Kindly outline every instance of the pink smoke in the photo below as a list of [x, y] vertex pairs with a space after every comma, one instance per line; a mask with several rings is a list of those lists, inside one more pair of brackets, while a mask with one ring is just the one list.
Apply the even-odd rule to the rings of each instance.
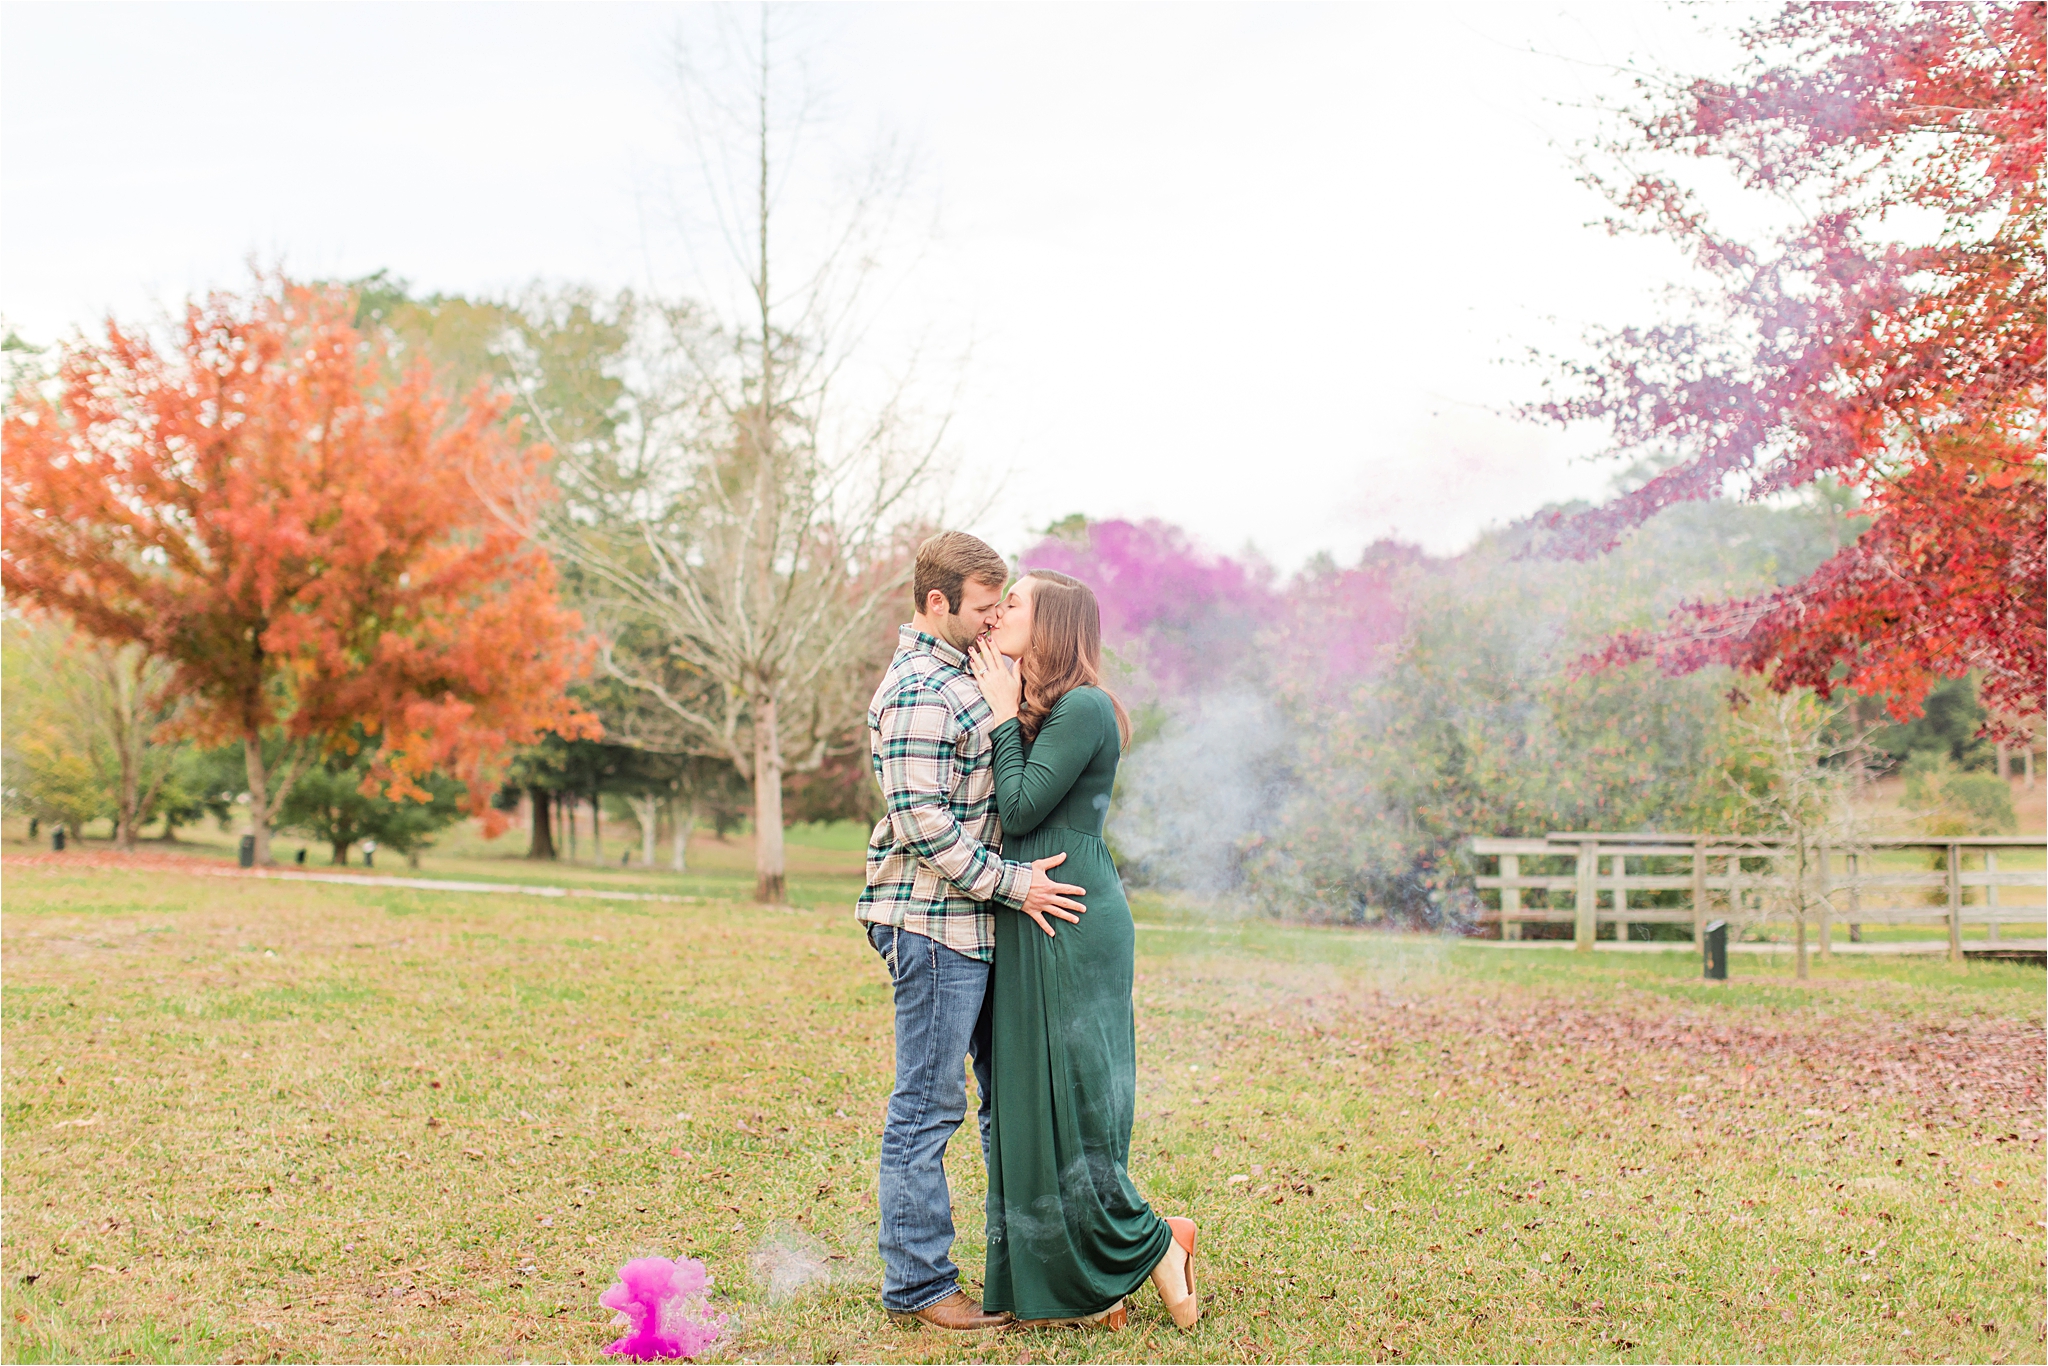
[[705, 1300], [712, 1280], [702, 1262], [695, 1259], [650, 1257], [628, 1261], [618, 1272], [619, 1279], [599, 1297], [599, 1304], [620, 1314], [629, 1332], [603, 1349], [605, 1353], [640, 1360], [692, 1359], [719, 1339], [727, 1316], [711, 1313]]
[[1401, 636], [1407, 619], [1401, 603], [1403, 577], [1426, 558], [1415, 548], [1385, 541], [1369, 547], [1355, 568], [1341, 570], [1326, 561], [1312, 564], [1285, 584], [1277, 584], [1271, 566], [1204, 551], [1180, 528], [1156, 520], [1139, 523], [1113, 520], [1089, 523], [1076, 534], [1049, 536], [1025, 552], [1022, 565], [1066, 572], [1090, 584], [1102, 605], [1105, 646], [1143, 683], [1163, 696], [1181, 695], [1219, 684], [1261, 682], [1284, 689], [1345, 689], [1372, 674]]

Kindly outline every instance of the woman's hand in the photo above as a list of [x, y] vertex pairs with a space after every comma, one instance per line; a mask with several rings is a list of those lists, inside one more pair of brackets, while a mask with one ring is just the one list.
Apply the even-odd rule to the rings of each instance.
[[1005, 664], [1003, 658], [985, 638], [975, 640], [969, 652], [970, 668], [990, 709], [993, 725], [1018, 716], [1023, 686], [1020, 673], [1012, 672]]

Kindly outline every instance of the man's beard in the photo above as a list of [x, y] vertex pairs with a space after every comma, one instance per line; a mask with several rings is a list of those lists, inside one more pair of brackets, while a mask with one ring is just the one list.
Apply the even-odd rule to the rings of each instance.
[[942, 639], [963, 653], [967, 652], [981, 632], [977, 629], [971, 629], [961, 616], [950, 614], [938, 622], [939, 629]]

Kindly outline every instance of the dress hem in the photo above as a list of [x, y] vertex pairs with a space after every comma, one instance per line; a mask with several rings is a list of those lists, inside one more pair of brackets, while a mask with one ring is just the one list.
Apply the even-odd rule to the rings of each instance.
[[1171, 1228], [1163, 1218], [1158, 1218], [1158, 1230], [1163, 1237], [1156, 1253], [1129, 1288], [1087, 1308], [1056, 1308], [1041, 1312], [1027, 1312], [1015, 1305], [1002, 1303], [997, 1297], [990, 1296], [984, 1286], [983, 1307], [990, 1312], [1009, 1312], [1019, 1319], [1054, 1319], [1077, 1318], [1104, 1312], [1137, 1292], [1149, 1281], [1152, 1270], [1166, 1254], [1166, 1248], [1173, 1238]]

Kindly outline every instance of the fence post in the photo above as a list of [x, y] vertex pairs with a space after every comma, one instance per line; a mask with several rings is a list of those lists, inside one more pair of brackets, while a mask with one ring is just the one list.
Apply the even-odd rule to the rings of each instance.
[[1947, 847], [1947, 877], [1949, 956], [1950, 962], [1961, 962], [1963, 957], [1961, 944], [1962, 888], [1960, 878], [1960, 845], [1951, 842]]
[[1519, 940], [1521, 936], [1521, 925], [1518, 915], [1521, 909], [1520, 886], [1512, 885], [1519, 877], [1519, 856], [1515, 854], [1503, 854], [1498, 857], [1502, 881], [1501, 898], [1501, 927], [1503, 940]]
[[1704, 945], [1703, 916], [1706, 891], [1705, 884], [1705, 840], [1695, 838], [1693, 849], [1691, 879], [1691, 898], [1693, 917], [1693, 936], [1696, 950], [1702, 950]]
[[1625, 852], [1617, 852], [1612, 855], [1612, 869], [1614, 877], [1612, 896], [1615, 913], [1615, 938], [1617, 943], [1626, 943], [1629, 938], [1629, 926], [1626, 916], [1628, 901], [1626, 882]]
[[[1985, 901], [1988, 919], [1987, 928], [1988, 941], [1995, 944], [2000, 941], [2000, 929], [1996, 914], [1998, 903], [1998, 889], [1995, 883], [1988, 883], [1985, 889]], [[1983, 853], [1985, 870], [1988, 875], [1995, 875], [1997, 871], [1997, 856], [1995, 851], [1987, 848]]]
[[1597, 923], [1596, 908], [1598, 878], [1597, 873], [1597, 841], [1582, 841], [1578, 846], [1576, 865], [1577, 884], [1575, 894], [1575, 951], [1591, 953], [1594, 949]]

